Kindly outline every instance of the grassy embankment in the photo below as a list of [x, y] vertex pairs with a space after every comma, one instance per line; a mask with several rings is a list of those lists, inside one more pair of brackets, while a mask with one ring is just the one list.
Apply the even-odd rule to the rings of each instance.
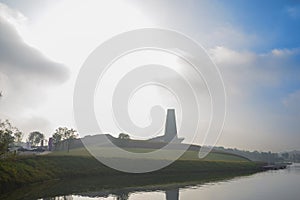
[[[245, 162], [249, 161], [247, 158], [237, 155], [226, 153], [216, 152], [212, 152], [207, 155], [204, 159], [199, 160], [197, 151], [186, 151], [180, 158], [180, 160], [185, 160], [206, 161], [216, 161], [237, 162]], [[84, 148], [75, 148], [77, 149], [72, 149], [68, 152], [64, 151], [56, 151], [50, 154], [53, 156], [55, 155], [58, 156], [78, 156], [91, 157], [91, 154]], [[146, 153], [154, 150], [152, 149], [138, 148], [123, 148], [126, 150], [130, 152], [141, 153]], [[113, 148], [101, 148], [101, 152], [108, 157], [113, 157], [118, 153], [115, 153]], [[164, 152], [165, 151], [162, 151], [159, 156], [162, 157]], [[166, 153], [168, 151], [166, 150], [165, 150]]]
[[[106, 181], [103, 183], [103, 187], [110, 187], [109, 183], [109, 179], [112, 179], [125, 180], [126, 184], [130, 184], [130, 180], [134, 180], [136, 178], [149, 181], [159, 179], [164, 176], [166, 180], [172, 181], [174, 179], [183, 178], [181, 179], [195, 178], [200, 175], [227, 174], [238, 174], [260, 171], [261, 168], [259, 164], [247, 160], [241, 157], [228, 154], [210, 153], [205, 159], [201, 160], [197, 159], [197, 152], [186, 152], [181, 159], [176, 161], [167, 167], [155, 172], [144, 174], [127, 174], [112, 169], [102, 164], [92, 157], [88, 152], [81, 149], [75, 149], [68, 152], [57, 152], [42, 156], [18, 157], [13, 159], [3, 160], [0, 161], [0, 193], [6, 192], [4, 191], [31, 183], [43, 182], [56, 179], [65, 180], [84, 177], [98, 177]], [[117, 181], [112, 181], [115, 186]], [[136, 150], [140, 152], [145, 150]]]

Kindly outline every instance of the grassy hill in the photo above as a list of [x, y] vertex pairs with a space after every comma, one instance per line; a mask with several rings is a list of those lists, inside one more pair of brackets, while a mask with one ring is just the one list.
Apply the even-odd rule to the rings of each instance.
[[[250, 161], [246, 158], [238, 155], [228, 153], [218, 152], [213, 151], [208, 154], [204, 159], [201, 159], [201, 161], [216, 161], [235, 162], [246, 162]], [[89, 157], [92, 155], [84, 148], [76, 148], [74, 149], [70, 149], [70, 151], [69, 152], [65, 151], [56, 151], [51, 154], [51, 155], [62, 156], [85, 156]], [[188, 150], [190, 151], [186, 151], [181, 157], [180, 160], [192, 160], [199, 161], [198, 155], [198, 151]], [[144, 153], [153, 151], [153, 149], [141, 148], [124, 148], [124, 150], [126, 150], [130, 152], [140, 153]], [[114, 154], [115, 156], [114, 149], [115, 148], [111, 148], [107, 147], [108, 148], [101, 148], [101, 151], [106, 151], [105, 154], [111, 158]]]
[[[90, 156], [89, 152], [84, 148], [87, 146], [94, 151], [100, 154], [105, 157], [115, 157], [115, 155], [119, 155], [120, 152], [117, 153], [115, 146], [116, 146], [130, 152], [139, 153], [145, 153], [160, 150], [160, 155], [152, 159], [168, 159], [168, 154], [177, 153], [175, 152], [183, 149], [188, 150], [182, 155], [180, 159], [185, 160], [199, 160], [198, 153], [201, 147], [199, 145], [180, 143], [176, 143], [168, 144], [168, 150], [162, 150], [167, 143], [144, 140], [122, 139], [116, 138], [108, 134], [98, 134], [96, 135], [87, 136], [80, 139], [73, 139], [69, 146], [67, 140], [61, 142], [56, 146], [56, 150], [55, 155], [67, 155], [86, 156]], [[209, 161], [250, 161], [246, 158], [235, 154], [214, 150], [202, 160]], [[70, 153], [66, 154], [68, 148], [66, 147], [70, 147]]]
[[[159, 179], [163, 176], [170, 181], [178, 178], [183, 180], [188, 178], [202, 176], [204, 175], [209, 176], [215, 174], [240, 174], [261, 171], [261, 164], [259, 163], [252, 162], [242, 157], [231, 154], [226, 154], [218, 152], [212, 152], [204, 159], [197, 159], [198, 151], [188, 151], [183, 154], [181, 158], [170, 165], [160, 170], [144, 174], [130, 174], [117, 171], [106, 166], [98, 161], [90, 155], [88, 151], [83, 148], [70, 149], [70, 152], [60, 151], [51, 153], [47, 155], [39, 156], [19, 156], [11, 159], [1, 160], [0, 165], [0, 193], [11, 189], [30, 184], [39, 182], [43, 182], [51, 180], [70, 180], [76, 178], [98, 177], [104, 180], [115, 179], [119, 179], [125, 176], [130, 180], [136, 178], [146, 177], [151, 183], [151, 179], [155, 180]], [[150, 149], [146, 149], [126, 149], [129, 151], [142, 152], [153, 151]], [[129, 158], [120, 158], [131, 162], [135, 162], [135, 160], [130, 161]], [[107, 149], [108, 152], [113, 150], [111, 149]]]

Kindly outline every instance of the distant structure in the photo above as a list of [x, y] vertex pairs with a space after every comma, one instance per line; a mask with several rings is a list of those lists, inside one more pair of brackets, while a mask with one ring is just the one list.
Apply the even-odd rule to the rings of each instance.
[[53, 139], [51, 136], [48, 141], [48, 149], [49, 151], [53, 151]]
[[148, 141], [158, 142], [173, 143], [180, 143], [185, 139], [183, 138], [178, 138], [177, 132], [176, 119], [175, 113], [175, 109], [168, 109], [167, 112], [167, 114], [165, 126], [165, 132], [163, 136], [159, 136], [154, 138], [149, 139]]
[[26, 147], [24, 148], [28, 149], [31, 149], [31, 143], [30, 142], [26, 142]]

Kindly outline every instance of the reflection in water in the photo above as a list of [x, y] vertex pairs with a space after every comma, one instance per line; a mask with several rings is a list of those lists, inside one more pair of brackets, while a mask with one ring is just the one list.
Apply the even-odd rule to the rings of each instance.
[[129, 196], [129, 193], [122, 193], [124, 194], [117, 195], [117, 200], [128, 200]]
[[[168, 200], [179, 200], [179, 187], [176, 188], [170, 189], [169, 189], [165, 191], [165, 199]], [[129, 193], [121, 193], [123, 194], [116, 195], [116, 199], [119, 200], [128, 200], [129, 198]]]
[[[299, 188], [300, 182], [300, 164], [295, 164], [284, 170], [262, 172], [249, 176], [240, 177], [229, 180], [194, 185], [190, 184], [177, 186], [167, 187], [162, 186], [155, 188], [140, 190], [136, 189], [125, 189], [105, 194], [103, 192], [90, 194], [89, 193], [81, 194], [81, 196], [73, 196], [74, 200], [85, 199], [92, 200], [99, 199], [111, 200], [115, 199], [120, 200], [141, 200], [145, 199], [160, 200], [183, 200], [187, 199], [189, 200], [198, 199], [229, 200], [236, 199], [251, 200], [255, 199], [272, 200], [280, 200], [284, 199], [293, 200], [299, 200], [300, 192]], [[165, 193], [165, 195], [161, 194]]]
[[[179, 187], [177, 188], [169, 189], [165, 191], [165, 200], [179, 200]], [[117, 192], [112, 196], [116, 197], [113, 199], [120, 200], [128, 200], [130, 196], [130, 193], [128, 192]], [[107, 195], [103, 195], [103, 193], [96, 193], [92, 192], [94, 193], [86, 193], [82, 196], [80, 197], [84, 198], [84, 196], [87, 197], [91, 197], [94, 199], [101, 197], [107, 197]], [[49, 198], [43, 198], [43, 200], [73, 200], [73, 196], [71, 195], [67, 196], [65, 196]], [[74, 200], [76, 199], [76, 196], [74, 196], [75, 198]], [[134, 191], [131, 192], [134, 193]]]
[[167, 190], [166, 193], [166, 200], [178, 200], [179, 198], [179, 188], [177, 188], [175, 189]]
[[[115, 179], [107, 187], [108, 180], [99, 179], [94, 182], [89, 179], [89, 183], [84, 180], [73, 180], [69, 183], [63, 182], [57, 182], [50, 184], [45, 184], [39, 185], [33, 188], [31, 187], [14, 192], [1, 199], [22, 199], [64, 200], [97, 200], [101, 199], [106, 200], [142, 200], [146, 199], [157, 200], [186, 200], [200, 199], [229, 200], [236, 199], [251, 200], [255, 199], [274, 200], [280, 200], [284, 199], [293, 200], [299, 200], [300, 192], [299, 188], [300, 182], [300, 164], [296, 164], [284, 170], [262, 172], [247, 176], [243, 176], [232, 179], [216, 177], [210, 174], [211, 179], [207, 177], [201, 181], [183, 180], [179, 181], [169, 180], [163, 183], [164, 178], [160, 177], [153, 177], [145, 182], [145, 177], [142, 179], [136, 179], [127, 177]], [[136, 184], [134, 185], [128, 185], [129, 180]], [[161, 182], [153, 182], [154, 179]], [[114, 187], [110, 186], [114, 183]], [[143, 181], [144, 185], [140, 183]]]
[[43, 200], [73, 200], [73, 196], [71, 195], [66, 195], [68, 196], [55, 197], [43, 198]]
[[[105, 176], [99, 176], [75, 179], [52, 181], [41, 184], [30, 185], [13, 191], [0, 196], [0, 200], [9, 200], [13, 199], [17, 200], [52, 199], [69, 199], [78, 200], [107, 199], [107, 200], [126, 199], [134, 200], [135, 199], [178, 199], [179, 195], [179, 188], [183, 188], [198, 185], [202, 185], [208, 182], [233, 178], [237, 176], [244, 176], [254, 173], [252, 172], [217, 172], [213, 173], [173, 174], [145, 174], [133, 175], [131, 174], [127, 175]], [[145, 195], [152, 196], [148, 198], [140, 197]], [[160, 197], [156, 198], [158, 194]]]

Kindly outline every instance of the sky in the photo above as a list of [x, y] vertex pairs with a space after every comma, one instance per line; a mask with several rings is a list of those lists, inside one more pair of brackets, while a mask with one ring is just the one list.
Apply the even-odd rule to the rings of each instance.
[[[271, 151], [300, 150], [300, 36], [300, 1], [243, 1], [235, 0], [229, 1], [163, 0], [141, 1], [136, 0], [114, 1], [79, 1], [61, 0], [47, 1], [30, 0], [26, 1], [8, 0], [0, 0], [0, 90], [4, 94], [0, 101], [0, 118], [9, 120], [24, 132], [24, 141], [30, 131], [41, 130], [48, 138], [58, 126], [76, 127], [73, 114], [73, 94], [76, 78], [82, 65], [90, 53], [103, 42], [117, 34], [136, 29], [148, 27], [176, 30], [192, 38], [203, 46], [209, 55], [219, 68], [223, 78], [227, 95], [227, 114], [224, 129], [216, 145], [251, 150]], [[142, 109], [156, 100], [167, 106], [178, 106], [175, 100], [165, 101], [167, 94], [159, 89], [145, 88], [135, 99], [137, 108], [132, 109], [132, 117], [141, 124], [148, 124], [147, 109]], [[194, 143], [200, 143], [204, 136], [200, 134]], [[115, 129], [106, 132], [119, 133]], [[144, 98], [152, 95], [158, 98]]]

